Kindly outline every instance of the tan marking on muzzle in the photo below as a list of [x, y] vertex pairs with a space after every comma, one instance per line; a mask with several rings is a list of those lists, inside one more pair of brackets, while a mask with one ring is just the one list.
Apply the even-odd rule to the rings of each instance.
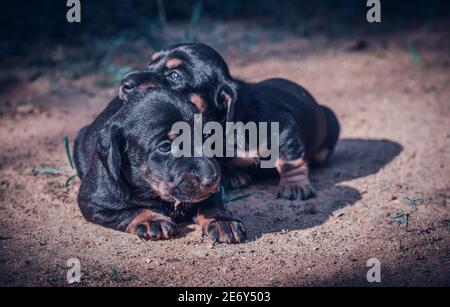
[[172, 69], [176, 67], [177, 67], [183, 63], [183, 61], [181, 59], [177, 58], [173, 58], [171, 59], [166, 62], [166, 66], [168, 69]]
[[160, 179], [153, 179], [152, 181], [151, 179], [150, 185], [154, 192], [163, 199], [170, 201], [172, 198], [167, 190], [166, 185], [164, 180]]
[[148, 173], [148, 165], [145, 163], [143, 163], [143, 164], [139, 166], [139, 170], [145, 175], [149, 174]]
[[198, 94], [192, 94], [190, 97], [190, 101], [194, 104], [201, 114], [204, 114], [207, 110], [207, 106], [205, 102], [202, 97]]
[[191, 203], [195, 203], [205, 199], [209, 197], [209, 195], [218, 191], [220, 182], [219, 178], [215, 181], [213, 185], [209, 187], [204, 186], [201, 182], [201, 178], [197, 178], [188, 172], [184, 172], [186, 173], [181, 175], [183, 176], [183, 181], [181, 185], [177, 187], [177, 190], [182, 192], [193, 197], [189, 202]]
[[147, 82], [145, 82], [139, 85], [137, 88], [138, 91], [142, 92], [149, 88], [152, 88], [157, 87], [157, 84], [153, 82], [149, 81]]

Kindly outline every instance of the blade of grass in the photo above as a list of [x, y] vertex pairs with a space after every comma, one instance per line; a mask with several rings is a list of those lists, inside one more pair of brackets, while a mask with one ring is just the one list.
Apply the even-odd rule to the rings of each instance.
[[227, 196], [225, 192], [225, 188], [222, 186], [220, 186], [220, 192], [222, 200], [223, 200], [224, 204], [240, 200], [247, 198], [253, 194], [253, 193], [244, 194], [240, 195], [235, 195]]
[[70, 150], [69, 140], [67, 136], [64, 136], [64, 143], [66, 155], [68, 161], [71, 168], [74, 169], [72, 158]]
[[191, 17], [190, 22], [185, 32], [184, 36], [184, 40], [187, 42], [192, 42], [194, 38], [193, 36], [193, 32], [199, 21], [202, 15], [204, 1], [202, 0], [197, 0], [194, 5]]
[[224, 203], [227, 203], [236, 201], [245, 199], [252, 195], [254, 193], [250, 193], [246, 194], [238, 195], [229, 196], [225, 198]]
[[421, 67], [421, 61], [420, 56], [415, 45], [414, 41], [411, 39], [409, 39], [409, 47], [412, 59], [417, 68], [420, 69]]
[[166, 12], [164, 2], [163, 0], [156, 0], [157, 4], [159, 17], [161, 24], [163, 28], [167, 28], [168, 24]]
[[225, 189], [223, 185], [221, 185], [220, 187], [220, 191], [219, 189], [221, 196], [222, 200], [225, 200], [226, 196]]
[[429, 9], [422, 23], [421, 27], [421, 31], [428, 31], [432, 23], [435, 18], [436, 14], [438, 11], [440, 4], [441, 1], [440, 0], [436, 0], [429, 5]]
[[404, 213], [400, 210], [393, 218], [395, 221], [401, 224], [407, 224], [408, 222], [408, 215]]
[[113, 280], [117, 279], [119, 274], [119, 270], [115, 267], [112, 267], [111, 272], [111, 277]]
[[73, 176], [69, 176], [66, 181], [65, 183], [65, 187], [69, 187], [70, 184], [73, 180], [74, 179], [78, 177], [77, 175], [71, 175]]
[[64, 170], [59, 168], [50, 167], [46, 166], [43, 166], [39, 167], [33, 168], [32, 172], [35, 174], [60, 174], [64, 173]]

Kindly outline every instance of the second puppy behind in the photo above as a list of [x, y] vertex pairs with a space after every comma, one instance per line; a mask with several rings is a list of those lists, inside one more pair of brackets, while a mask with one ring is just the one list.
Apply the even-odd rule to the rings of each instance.
[[[329, 108], [319, 105], [307, 90], [295, 83], [285, 79], [269, 79], [256, 83], [248, 83], [232, 77], [224, 60], [215, 50], [203, 44], [182, 44], [169, 47], [154, 54], [147, 66], [127, 74], [122, 81], [119, 97], [126, 101], [129, 96], [151, 87], [164, 87], [173, 89], [185, 95], [205, 117], [206, 121], [231, 122], [278, 122], [280, 126], [280, 154], [276, 168], [280, 177], [278, 196], [289, 199], [307, 199], [316, 195], [309, 179], [309, 165], [321, 165], [330, 158], [338, 139], [340, 128], [337, 118]], [[258, 163], [258, 159], [242, 159], [236, 157], [231, 159], [222, 170], [223, 184], [236, 188], [249, 184], [248, 167]]]

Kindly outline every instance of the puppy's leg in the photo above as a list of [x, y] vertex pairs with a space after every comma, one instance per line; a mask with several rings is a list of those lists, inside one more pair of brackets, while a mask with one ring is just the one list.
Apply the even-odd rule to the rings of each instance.
[[174, 236], [177, 232], [175, 223], [172, 219], [157, 212], [161, 209], [161, 204], [157, 201], [137, 199], [130, 196], [130, 192], [126, 186], [119, 181], [116, 181], [109, 177], [101, 163], [97, 163], [91, 168], [89, 172], [82, 181], [79, 192], [78, 199], [79, 207], [84, 217], [89, 221], [110, 228], [137, 235], [141, 238], [154, 240], [163, 239], [167, 239]]
[[80, 208], [86, 219], [97, 224], [110, 228], [137, 235], [139, 238], [147, 240], [153, 240], [168, 239], [174, 237], [177, 233], [177, 227], [175, 223], [171, 218], [147, 208], [137, 208], [133, 206], [136, 204], [128, 204], [132, 208], [118, 210], [106, 208], [105, 206], [99, 206], [92, 202], [87, 203], [82, 201], [80, 203]]
[[279, 159], [276, 166], [280, 176], [280, 180], [278, 190], [277, 197], [284, 198], [292, 200], [299, 199], [304, 200], [315, 196], [316, 195], [315, 191], [310, 182], [308, 175], [308, 168], [306, 163], [303, 158], [300, 158], [295, 160], [289, 161]]
[[204, 235], [208, 235], [213, 242], [221, 242], [230, 244], [233, 243], [241, 243], [245, 241], [246, 237], [246, 232], [244, 226], [239, 220], [235, 219], [225, 210], [220, 194], [218, 193], [199, 205], [196, 217], [196, 221], [202, 228], [202, 232]]
[[232, 169], [228, 167], [223, 167], [222, 170], [222, 174], [221, 183], [224, 187], [226, 189], [236, 189], [246, 187], [250, 185], [252, 181], [252, 179], [249, 173], [244, 170], [236, 169]]
[[142, 209], [136, 216], [128, 225], [125, 231], [129, 233], [137, 235], [139, 238], [147, 240], [152, 240], [169, 239], [173, 237], [177, 234], [177, 227], [175, 223], [171, 218], [161, 214], [148, 209]]
[[304, 157], [304, 148], [300, 139], [295, 130], [289, 129], [280, 135], [280, 157], [277, 161], [276, 166], [278, 172], [280, 176], [280, 180], [277, 195], [277, 197], [293, 200], [298, 199], [304, 200], [315, 196], [316, 194], [309, 180], [309, 172], [307, 164], [303, 157]]

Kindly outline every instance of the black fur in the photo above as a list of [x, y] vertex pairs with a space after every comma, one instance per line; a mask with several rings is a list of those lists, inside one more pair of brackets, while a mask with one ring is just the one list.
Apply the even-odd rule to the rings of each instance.
[[[216, 161], [205, 157], [191, 158], [187, 157], [175, 158], [167, 147], [171, 140], [169, 136], [173, 124], [178, 121], [183, 121], [193, 125], [193, 116], [196, 111], [193, 105], [179, 93], [168, 89], [154, 89], [129, 96], [127, 104], [116, 97], [91, 125], [81, 129], [76, 139], [74, 147], [74, 161], [81, 183], [78, 200], [81, 211], [87, 220], [107, 227], [135, 234], [144, 239], [168, 239], [176, 234], [176, 223], [188, 221], [198, 220], [205, 232], [215, 241], [234, 243], [242, 242], [245, 238], [244, 227], [224, 210], [223, 203], [218, 191], [220, 175], [220, 169]], [[227, 231], [218, 231], [223, 223], [227, 225]], [[231, 232], [235, 228], [239, 228], [241, 232]], [[203, 217], [206, 213], [209, 217], [206, 221]], [[219, 238], [216, 233], [222, 234]]]
[[[330, 109], [319, 105], [307, 91], [296, 83], [283, 79], [270, 79], [257, 83], [247, 83], [232, 77], [225, 62], [219, 54], [211, 48], [203, 44], [183, 44], [169, 47], [157, 53], [148, 65], [127, 75], [122, 81], [120, 97], [126, 100], [128, 95], [144, 89], [148, 86], [155, 87], [169, 87], [189, 97], [196, 95], [201, 97], [205, 105], [201, 110], [207, 121], [213, 120], [224, 123], [228, 121], [259, 122], [280, 122], [280, 154], [285, 170], [278, 169], [283, 183], [283, 176], [293, 178], [295, 173], [305, 172], [306, 174], [298, 183], [280, 184], [278, 196], [290, 199], [304, 199], [315, 196], [315, 192], [308, 180], [307, 165], [298, 168], [299, 160], [312, 165], [321, 165], [330, 157], [338, 140], [340, 128], [336, 117]], [[235, 159], [229, 159], [222, 168], [222, 181], [225, 186], [239, 187], [249, 184], [249, 177], [244, 175], [244, 170], [236, 166]], [[175, 67], [168, 67], [167, 62], [178, 58], [179, 65]], [[172, 78], [175, 71], [177, 78]]]

